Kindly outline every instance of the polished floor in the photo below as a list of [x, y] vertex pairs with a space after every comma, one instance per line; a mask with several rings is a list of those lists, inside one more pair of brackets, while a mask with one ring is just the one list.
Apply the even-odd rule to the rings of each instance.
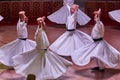
[[[120, 80], [120, 65], [119, 65], [114, 68], [109, 68], [109, 67], [105, 65], [105, 72], [102, 73], [100, 72], [91, 71], [91, 68], [95, 66], [94, 61], [95, 60], [91, 60], [91, 64], [90, 62], [88, 65], [80, 67], [81, 66], [74, 65], [69, 67], [66, 73], [65, 73], [60, 77], [54, 80]], [[106, 26], [105, 24], [105, 34], [104, 39], [110, 44], [118, 50], [120, 51], [120, 25], [110, 26], [112, 25]], [[16, 27], [15, 25], [0, 25], [0, 46], [2, 46], [10, 42], [11, 41], [15, 40], [17, 38]], [[64, 25], [48, 24], [47, 23], [46, 32], [47, 34], [50, 42], [52, 45], [52, 41], [53, 43], [59, 36], [65, 32], [65, 27]], [[19, 74], [16, 74], [14, 70], [9, 67], [7, 67], [1, 64], [0, 67], [0, 80], [25, 80], [25, 78]], [[33, 40], [34, 40], [34, 34], [37, 27], [37, 25], [28, 25], [29, 38]], [[77, 26], [77, 30], [78, 29], [90, 35], [91, 31], [93, 25], [87, 25], [85, 26]], [[34, 80], [33, 78], [29, 78], [28, 80]], [[65, 58], [71, 60], [69, 59], [71, 58], [67, 57]]]

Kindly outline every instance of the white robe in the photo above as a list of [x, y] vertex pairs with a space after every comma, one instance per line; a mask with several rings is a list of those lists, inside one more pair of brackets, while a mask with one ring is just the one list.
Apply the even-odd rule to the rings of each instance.
[[56, 53], [60, 55], [67, 56], [71, 56], [71, 53], [75, 52], [73, 51], [75, 50], [86, 44], [87, 44], [92, 41], [93, 41], [91, 37], [85, 33], [81, 31], [77, 30], [76, 29], [76, 24], [77, 24], [76, 20], [77, 18], [77, 14], [78, 14], [76, 10], [72, 15], [70, 12], [70, 8], [71, 7], [67, 6], [69, 11], [69, 14], [67, 18], [66, 25], [66, 29], [69, 30], [75, 29], [74, 31], [67, 31], [60, 36], [55, 42], [54, 41], [52, 45], [51, 43], [50, 49]]
[[120, 23], [120, 8], [119, 10], [115, 10], [111, 11], [108, 13], [111, 19], [112, 19]]
[[38, 27], [37, 31], [36, 32], [36, 41], [37, 45], [36, 48], [35, 48], [32, 50], [19, 55], [14, 56], [13, 58], [15, 66], [15, 68], [14, 66], [16, 72], [22, 74], [23, 76], [27, 76], [29, 74], [34, 74], [36, 76], [36, 80], [40, 80], [55, 79], [62, 75], [62, 74], [66, 72], [68, 66], [71, 65], [72, 65], [72, 63], [56, 54], [55, 54], [48, 49], [49, 45], [50, 45], [46, 34], [45, 31]]
[[[72, 56], [72, 59], [74, 63], [80, 66], [82, 66], [86, 65], [90, 62], [91, 58], [96, 58], [101, 61], [105, 64], [106, 64], [110, 67], [114, 67], [120, 63], [120, 52], [118, 51], [109, 44], [104, 40], [99, 40], [101, 41], [93, 42], [92, 42], [86, 45], [81, 47], [77, 50], [76, 50]], [[102, 22], [98, 20], [95, 25], [92, 31], [92, 34], [91, 35], [93, 39], [96, 39], [103, 38], [104, 34], [104, 26]]]
[[1, 54], [0, 58], [0, 62], [7, 66], [14, 66], [13, 63], [12, 57], [14, 56], [22, 53], [28, 51], [32, 49], [36, 46], [36, 42], [32, 40], [26, 39], [28, 40], [22, 40], [18, 38], [26, 38], [28, 37], [28, 35], [26, 25], [28, 25], [24, 22], [20, 22], [20, 19], [17, 24], [17, 31], [18, 37], [17, 39], [9, 43], [4, 45], [5, 46], [0, 47], [0, 56]]
[[66, 5], [66, 3], [69, 3], [69, 5], [73, 5], [74, 4], [74, 0], [63, 0], [63, 5]]
[[4, 16], [3, 18], [0, 14], [0, 20], [1, 22], [4, 18]]
[[[69, 3], [69, 7], [70, 6], [74, 4], [74, 0], [64, 0], [63, 7], [62, 7], [58, 10], [47, 17], [49, 20], [58, 24], [66, 24], [67, 18], [67, 17], [69, 14], [69, 10], [67, 9], [66, 2]], [[77, 21], [79, 24], [80, 25], [84, 25], [88, 23], [91, 19], [83, 12], [79, 9], [78, 8], [77, 15], [78, 13], [77, 17]]]

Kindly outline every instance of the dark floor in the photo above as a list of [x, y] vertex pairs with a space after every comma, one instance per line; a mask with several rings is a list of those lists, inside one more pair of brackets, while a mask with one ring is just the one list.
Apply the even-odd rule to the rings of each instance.
[[[55, 80], [120, 80], [120, 68], [119, 64], [118, 66], [114, 68], [110, 68], [106, 66], [105, 72], [103, 73], [97, 72], [93, 72], [92, 73], [91, 68], [95, 66], [94, 61], [91, 61], [91, 63], [87, 65], [82, 67], [74, 65], [68, 68], [67, 72], [57, 79]], [[120, 26], [105, 26], [105, 34], [104, 39], [114, 47], [118, 50], [120, 51], [120, 36], [119, 38], [120, 32]], [[16, 27], [15, 25], [11, 26], [4, 26], [6, 25], [2, 26], [1, 24], [0, 29], [0, 46], [4, 45], [9, 42], [16, 39], [17, 37], [16, 31]], [[63, 25], [47, 24], [46, 30], [50, 43], [51, 43], [56, 40], [59, 36], [65, 32], [65, 26]], [[7, 69], [9, 68], [7, 67], [6, 67], [2, 65], [0, 67], [0, 80], [25, 80], [25, 78], [20, 75], [15, 73], [14, 70]], [[37, 25], [28, 25], [29, 38], [34, 40], [34, 34], [37, 27]], [[78, 29], [81, 30], [90, 35], [91, 29], [92, 29], [92, 25], [89, 25], [85, 26], [81, 26], [83, 27], [78, 26]], [[33, 80], [32, 78], [31, 80]]]

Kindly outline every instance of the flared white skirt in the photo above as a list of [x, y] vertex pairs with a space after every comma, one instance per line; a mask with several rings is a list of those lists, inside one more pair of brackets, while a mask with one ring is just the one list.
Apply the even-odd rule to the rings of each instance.
[[0, 48], [0, 56], [1, 54], [0, 58], [0, 62], [7, 66], [13, 66], [13, 62], [12, 57], [16, 55], [21, 54], [24, 52], [31, 50], [36, 47], [36, 42], [28, 39], [26, 41], [24, 40], [17, 39], [1, 47]]
[[60, 55], [67, 56], [71, 56], [71, 53], [72, 55], [74, 51], [87, 44], [93, 42], [92, 38], [87, 34], [79, 30], [74, 30], [76, 31], [67, 31], [60, 36], [56, 41], [51, 44], [50, 49], [54, 52]]
[[120, 23], [120, 10], [113, 10], [115, 11], [110, 11], [109, 14], [110, 18]]
[[15, 68], [14, 66], [16, 72], [23, 75], [23, 76], [27, 76], [29, 74], [34, 74], [36, 76], [36, 80], [44, 80], [51, 79], [55, 79], [62, 75], [62, 74], [66, 72], [68, 66], [72, 65], [73, 64], [69, 61], [52, 52], [48, 50], [47, 51], [45, 50], [41, 50], [36, 49], [32, 50], [28, 52], [18, 55], [14, 56], [13, 58], [15, 66]]
[[90, 62], [91, 58], [96, 58], [101, 61], [105, 64], [109, 66], [109, 67], [113, 67], [117, 66], [120, 62], [120, 52], [118, 51], [104, 40], [96, 42], [94, 42], [79, 48], [80, 49], [76, 50], [72, 56], [72, 59], [74, 63], [80, 66], [82, 66], [86, 65]]
[[[69, 12], [66, 6], [61, 7], [59, 10], [58, 10], [53, 13], [47, 17], [49, 20], [58, 24], [66, 24], [67, 18], [69, 14]], [[77, 21], [79, 24], [80, 25], [85, 25], [86, 24], [91, 20], [90, 17], [87, 16], [84, 12], [79, 9], [78, 10]]]

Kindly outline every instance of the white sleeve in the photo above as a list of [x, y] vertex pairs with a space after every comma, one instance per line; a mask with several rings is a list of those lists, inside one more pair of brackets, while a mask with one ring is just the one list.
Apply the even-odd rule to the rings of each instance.
[[70, 7], [67, 3], [66, 5], [70, 13]]
[[34, 39], [36, 40], [36, 37], [38, 33], [39, 27], [38, 25], [36, 32], [35, 33]]

